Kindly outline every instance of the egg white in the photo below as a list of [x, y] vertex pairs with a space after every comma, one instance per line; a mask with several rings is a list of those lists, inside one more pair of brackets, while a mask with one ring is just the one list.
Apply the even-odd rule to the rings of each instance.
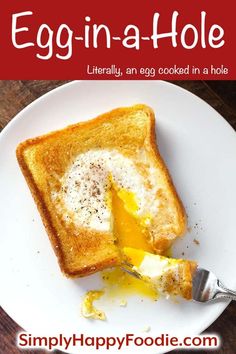
[[157, 213], [159, 203], [156, 195], [158, 188], [157, 182], [156, 169], [149, 163], [145, 162], [148, 177], [143, 176], [135, 163], [140, 163], [140, 157], [144, 162], [145, 158], [143, 151], [137, 161], [125, 156], [115, 149], [101, 149], [97, 150], [90, 150], [77, 156], [61, 180], [61, 187], [60, 191], [53, 194], [54, 200], [58, 205], [58, 209], [63, 215], [64, 221], [71, 222], [78, 226], [103, 232], [110, 231], [112, 227], [111, 192], [111, 184], [115, 185], [118, 191], [124, 190], [133, 194], [137, 207], [135, 212], [136, 216], [141, 218], [148, 215], [147, 222]]

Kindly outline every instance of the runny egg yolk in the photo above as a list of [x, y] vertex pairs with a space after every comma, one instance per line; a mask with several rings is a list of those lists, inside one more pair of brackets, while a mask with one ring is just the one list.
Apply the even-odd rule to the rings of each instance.
[[[131, 192], [124, 189], [118, 189], [112, 182], [110, 206], [112, 210], [113, 218], [113, 231], [117, 239], [119, 248], [122, 250], [127, 247], [130, 251], [134, 247], [134, 256], [132, 260], [136, 262], [135, 256], [139, 258], [141, 264], [141, 253], [136, 253], [137, 249], [140, 249], [144, 258], [144, 251], [151, 252], [153, 251], [147, 240], [148, 235], [145, 226], [145, 222], [148, 218], [141, 217], [137, 216], [138, 206], [135, 195]], [[156, 290], [148, 283], [141, 281], [130, 275], [120, 268], [115, 268], [115, 269], [104, 271], [102, 273], [102, 277], [105, 284], [107, 296], [113, 298], [113, 297], [137, 294], [156, 300], [158, 296]], [[128, 257], [125, 253], [124, 257]]]
[[138, 295], [142, 297], [147, 297], [155, 301], [158, 297], [158, 293], [150, 283], [142, 281], [132, 276], [119, 268], [115, 268], [110, 270], [106, 270], [102, 272], [102, 277], [105, 287], [105, 292], [107, 297], [113, 299], [118, 297], [124, 300], [126, 296], [133, 295]]
[[94, 319], [105, 320], [106, 318], [105, 314], [103, 311], [99, 310], [94, 306], [93, 302], [99, 299], [104, 293], [103, 291], [92, 290], [87, 292], [83, 301], [81, 310], [82, 314], [85, 318], [90, 318]]
[[144, 251], [140, 249], [136, 249], [127, 247], [126, 246], [123, 250], [124, 253], [127, 258], [128, 262], [136, 267], [139, 267], [141, 264], [145, 256], [145, 252]]
[[111, 190], [112, 196], [112, 203], [113, 225], [113, 230], [116, 237], [118, 241], [118, 245], [120, 248], [127, 247], [131, 247], [139, 249], [150, 252], [153, 250], [147, 240], [148, 237], [147, 232], [145, 225], [149, 217], [140, 217], [137, 215], [138, 205], [134, 193], [131, 192], [124, 189], [117, 190], [117, 188], [113, 185]]

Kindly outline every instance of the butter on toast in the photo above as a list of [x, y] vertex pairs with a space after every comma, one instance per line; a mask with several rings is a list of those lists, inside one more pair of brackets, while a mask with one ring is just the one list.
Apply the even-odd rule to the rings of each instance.
[[119, 108], [86, 122], [82, 122], [48, 134], [25, 141], [18, 146], [16, 153], [19, 164], [30, 189], [59, 262], [62, 272], [69, 277], [84, 276], [109, 267], [119, 265], [122, 260], [122, 247], [140, 248], [146, 251], [161, 254], [169, 248], [173, 241], [185, 232], [185, 213], [181, 202], [178, 197], [167, 169], [156, 146], [154, 113], [147, 105], [136, 105], [131, 107]]

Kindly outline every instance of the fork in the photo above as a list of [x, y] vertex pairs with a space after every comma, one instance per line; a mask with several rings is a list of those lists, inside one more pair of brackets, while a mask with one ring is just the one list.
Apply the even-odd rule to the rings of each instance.
[[193, 276], [193, 285], [192, 294], [193, 300], [200, 302], [208, 302], [217, 299], [225, 298], [236, 301], [236, 292], [229, 289], [225, 287], [215, 275], [211, 272], [205, 269], [199, 268], [197, 268]]
[[[211, 272], [205, 269], [197, 267], [193, 275], [193, 279], [192, 284], [193, 282], [192, 293], [192, 299], [198, 302], [208, 302], [216, 299], [225, 298], [236, 301], [236, 292], [229, 289], [225, 287], [215, 275]], [[131, 264], [126, 262], [123, 266], [122, 269], [131, 275], [139, 279], [142, 279], [141, 275], [135, 270]]]

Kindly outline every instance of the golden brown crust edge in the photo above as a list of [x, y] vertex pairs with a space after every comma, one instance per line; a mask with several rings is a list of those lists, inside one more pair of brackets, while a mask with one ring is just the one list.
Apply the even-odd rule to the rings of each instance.
[[[25, 178], [40, 215], [43, 223], [56, 256], [61, 270], [64, 275], [70, 278], [81, 277], [89, 275], [101, 270], [120, 264], [120, 257], [114, 257], [102, 262], [97, 262], [96, 265], [83, 267], [76, 271], [72, 271], [67, 269], [59, 237], [57, 236], [57, 232], [52, 223], [50, 214], [34, 179], [24, 157], [24, 152], [27, 147], [42, 143], [49, 138], [59, 137], [66, 129], [67, 133], [79, 127], [86, 126], [93, 126], [94, 123], [102, 123], [115, 114], [133, 111], [135, 106], [130, 107], [120, 107], [107, 112], [87, 121], [69, 125], [63, 128], [32, 138], [26, 140], [17, 146], [16, 153], [17, 160], [23, 175]], [[141, 108], [142, 105], [137, 105]]]
[[[187, 224], [187, 220], [185, 210], [181, 200], [177, 192], [168, 169], [161, 155], [160, 154], [158, 147], [158, 143], [156, 138], [155, 119], [155, 115], [153, 111], [150, 107], [146, 106], [149, 111], [151, 121], [150, 130], [150, 135], [149, 137], [152, 150], [156, 157], [160, 162], [162, 166], [162, 170], [165, 175], [169, 188], [171, 191], [174, 197], [175, 205], [178, 215], [178, 223], [179, 227], [175, 229], [175, 235], [178, 237], [183, 236], [186, 231]], [[163, 240], [163, 244], [165, 249], [168, 249], [171, 245], [174, 242], [175, 238], [172, 240], [170, 240], [168, 245], [166, 244], [167, 240], [165, 239]], [[161, 239], [157, 242], [161, 243]]]
[[197, 267], [197, 263], [193, 261], [188, 261], [186, 265], [186, 262], [184, 267], [183, 265], [184, 270], [182, 271], [184, 272], [183, 277], [183, 287], [181, 292], [181, 296], [187, 300], [192, 300], [193, 296], [192, 292], [193, 286], [193, 277]]
[[65, 260], [63, 254], [60, 244], [60, 240], [51, 220], [50, 214], [39, 190], [28, 167], [24, 157], [24, 150], [28, 147], [41, 142], [48, 138], [60, 135], [65, 129], [73, 130], [79, 126], [88, 125], [92, 126], [95, 121], [101, 123], [112, 115], [126, 112], [126, 114], [138, 109], [142, 109], [146, 111], [150, 117], [151, 122], [150, 127], [150, 134], [149, 138], [151, 147], [157, 159], [161, 162], [163, 171], [167, 178], [169, 187], [174, 195], [176, 200], [175, 204], [179, 215], [179, 227], [176, 233], [176, 237], [183, 234], [185, 230], [185, 214], [184, 209], [173, 184], [172, 180], [163, 160], [160, 155], [156, 142], [155, 125], [155, 119], [153, 110], [145, 105], [139, 104], [134, 106], [118, 108], [106, 113], [102, 114], [95, 118], [85, 122], [81, 122], [47, 134], [31, 139], [29, 139], [19, 144], [16, 150], [16, 156], [20, 167], [29, 187], [39, 212], [53, 248], [58, 260], [58, 262], [62, 272], [68, 277], [79, 277], [91, 274], [103, 269], [117, 265], [121, 261], [117, 258], [111, 258], [104, 262], [104, 261], [98, 263], [94, 266], [85, 267], [76, 271], [72, 272], [66, 268]]
[[87, 128], [89, 127], [93, 127], [94, 123], [96, 123], [100, 124], [104, 122], [111, 117], [120, 113], [122, 115], [126, 114], [130, 114], [132, 111], [136, 111], [137, 109], [142, 110], [140, 109], [145, 110], [149, 112], [150, 113], [154, 114], [151, 108], [146, 105], [142, 104], [138, 104], [128, 107], [120, 107], [101, 114], [91, 119], [66, 126], [64, 128], [58, 129], [42, 135], [32, 138], [30, 138], [19, 144], [16, 150], [16, 155], [18, 149], [22, 151], [29, 146], [44, 142], [44, 140], [57, 136], [57, 137], [64, 133], [65, 131], [69, 132], [80, 127], [86, 126]]
[[29, 188], [37, 207], [46, 230], [55, 253], [58, 259], [59, 264], [62, 270], [63, 268], [63, 257], [60, 246], [60, 239], [56, 236], [56, 232], [51, 222], [51, 218], [46, 206], [36, 184], [30, 171], [25, 161], [24, 156], [24, 151], [26, 147], [30, 145], [31, 138], [28, 140], [19, 144], [16, 150], [16, 155], [18, 163], [25, 178]]
[[[97, 261], [96, 265], [83, 267], [83, 268], [76, 271], [72, 271], [67, 269], [64, 256], [62, 250], [59, 237], [57, 236], [57, 232], [53, 226], [50, 214], [46, 206], [30, 171], [25, 161], [23, 153], [25, 148], [26, 148], [31, 140], [35, 141], [42, 138], [41, 137], [37, 138], [31, 139], [19, 144], [16, 150], [16, 155], [18, 163], [25, 178], [29, 188], [38, 210], [45, 228], [54, 251], [58, 260], [59, 265], [61, 270], [63, 274], [69, 278], [73, 278], [82, 277], [89, 275], [101, 270], [117, 265], [120, 260], [117, 258], [111, 258], [106, 261], [98, 262]], [[42, 137], [46, 138], [47, 134]]]

